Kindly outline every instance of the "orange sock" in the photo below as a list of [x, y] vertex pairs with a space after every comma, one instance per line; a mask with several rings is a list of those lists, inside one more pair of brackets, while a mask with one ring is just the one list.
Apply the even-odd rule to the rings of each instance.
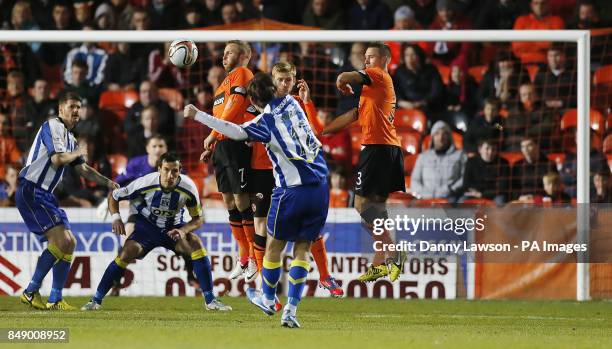
[[323, 238], [319, 237], [317, 240], [312, 243], [311, 248], [311, 252], [316, 263], [319, 273], [321, 280], [325, 280], [328, 276], [329, 278], [328, 262], [325, 244]]
[[242, 220], [242, 224], [245, 236], [249, 246], [249, 258], [255, 258], [254, 250], [253, 245], [253, 241], [255, 233], [253, 214], [253, 212], [250, 208], [245, 211], [241, 212]]
[[242, 223], [242, 218], [239, 211], [236, 209], [232, 210], [229, 210], [229, 221], [231, 228], [232, 234], [238, 245], [239, 255], [242, 266], [248, 262], [249, 250], [249, 245], [247, 240], [245, 234]]
[[265, 253], [266, 237], [255, 234], [253, 244], [255, 257], [258, 269], [261, 273], [261, 271], [263, 267], [263, 261]]

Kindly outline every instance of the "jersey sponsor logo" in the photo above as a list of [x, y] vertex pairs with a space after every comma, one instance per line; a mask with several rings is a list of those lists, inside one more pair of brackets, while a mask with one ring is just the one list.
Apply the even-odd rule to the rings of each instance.
[[235, 94], [246, 95], [246, 88], [242, 86], [235, 86], [230, 89], [230, 94]]
[[177, 212], [176, 210], [168, 210], [160, 208], [152, 208], [151, 211], [154, 215], [158, 216], [167, 217], [172, 217], [176, 216]]
[[223, 92], [216, 96], [215, 95], [213, 106], [217, 106], [223, 104], [225, 100], [225, 93]]

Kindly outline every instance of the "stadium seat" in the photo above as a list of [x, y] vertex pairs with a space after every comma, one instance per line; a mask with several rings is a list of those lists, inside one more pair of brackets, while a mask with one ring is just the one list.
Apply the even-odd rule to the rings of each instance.
[[118, 115], [122, 120], [127, 112], [127, 109], [139, 100], [138, 92], [134, 91], [105, 91], [100, 95], [99, 108], [102, 109], [106, 109], [111, 111]]
[[612, 133], [608, 135], [607, 136], [603, 143], [603, 150], [604, 154], [612, 154]]
[[563, 153], [549, 153], [548, 155], [547, 153], [547, 158], [551, 161], [556, 164], [557, 169], [560, 169], [562, 166], [565, 160], [565, 154]]
[[496, 206], [495, 202], [493, 200], [482, 198], [468, 198], [461, 203], [464, 204], [471, 205], [484, 206]]
[[419, 199], [415, 201], [414, 202], [414, 206], [419, 207], [426, 207], [443, 206], [447, 206], [449, 205], [449, 201], [447, 199], [443, 198], [430, 198], [428, 199]]
[[123, 154], [116, 153], [118, 154], [111, 154], [107, 156], [112, 170], [112, 177], [114, 178], [118, 175], [125, 172], [127, 163], [128, 161], [127, 157]]
[[473, 66], [468, 69], [468, 74], [472, 76], [477, 83], [481, 82], [488, 68], [486, 65], [481, 65], [477, 66]]
[[610, 168], [611, 173], [612, 171], [612, 154], [608, 154], [607, 157], [608, 164]]
[[441, 65], [437, 65], [437, 68], [440, 75], [444, 84], [447, 85], [448, 85], [450, 77], [450, 72], [451, 70], [449, 66]]
[[184, 97], [178, 89], [172, 88], [161, 88], [158, 90], [160, 99], [164, 100], [166, 102], [176, 111], [180, 111], [183, 109]]
[[404, 152], [411, 154], [419, 154], [419, 147], [421, 135], [419, 133], [412, 131], [407, 131], [405, 132], [398, 132], [398, 136], [400, 139], [401, 146]]
[[527, 64], [526, 69], [530, 78], [530, 81], [533, 82], [535, 81], [535, 78], [539, 69], [539, 66], [537, 65], [528, 65]]
[[397, 109], [395, 112], [395, 116], [394, 125], [399, 128], [403, 127], [407, 127], [417, 131], [422, 134], [426, 131], [427, 125], [427, 119], [425, 115], [421, 110], [415, 109]]
[[387, 202], [389, 204], [402, 204], [407, 205], [411, 203], [415, 198], [412, 194], [403, 192], [394, 192], [389, 195]]
[[608, 83], [612, 83], [612, 65], [605, 65], [597, 69], [593, 77], [593, 84], [597, 85], [600, 84]]
[[523, 158], [523, 156], [521, 152], [502, 152], [501, 151], [500, 156], [508, 161], [511, 167], [515, 165], [514, 164]]
[[411, 174], [416, 162], [418, 155], [414, 154], [407, 154], [404, 158], [404, 172], [405, 174], [409, 175]]
[[[577, 127], [577, 109], [568, 109], [563, 115], [561, 119], [560, 126], [561, 130], [565, 130], [569, 128], [573, 128]], [[590, 125], [591, 129], [597, 132], [604, 132], [604, 119], [602, 115], [599, 111], [595, 109], [590, 109]]]
[[[455, 145], [458, 149], [462, 149], [463, 147], [463, 140], [462, 135], [456, 132], [452, 132], [452, 135]], [[430, 145], [431, 139], [431, 134], [426, 136], [425, 136], [422, 142], [422, 151], [428, 150]]]
[[352, 132], [350, 133], [351, 137], [351, 147], [353, 151], [355, 151], [359, 152], [361, 148], [362, 144], [361, 145], [363, 136], [361, 132]]
[[411, 184], [411, 176], [406, 176], [404, 177], [405, 181], [405, 185], [407, 192], [410, 188]]

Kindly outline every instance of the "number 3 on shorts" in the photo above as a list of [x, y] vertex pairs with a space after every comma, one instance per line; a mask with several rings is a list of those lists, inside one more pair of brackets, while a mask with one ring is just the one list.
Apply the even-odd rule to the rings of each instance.
[[361, 185], [362, 181], [361, 179], [362, 173], [363, 172], [359, 171], [357, 173], [357, 180], [356, 185], [359, 185], [357, 186]]

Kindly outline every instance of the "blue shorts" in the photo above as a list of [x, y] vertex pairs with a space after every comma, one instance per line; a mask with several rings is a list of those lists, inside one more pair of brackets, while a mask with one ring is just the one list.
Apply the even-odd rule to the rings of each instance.
[[[150, 251], [157, 247], [163, 247], [176, 253], [175, 248], [177, 242], [170, 238], [167, 234], [168, 230], [160, 228], [149, 221], [140, 215], [136, 215], [134, 230], [128, 239], [128, 240], [132, 240], [140, 244], [143, 249], [143, 254], [138, 258], [140, 259], [144, 258]], [[178, 228], [179, 227], [174, 227], [171, 229]]]
[[268, 234], [274, 238], [279, 240], [290, 241], [313, 241], [317, 239], [321, 232], [325, 224], [327, 216], [329, 204], [329, 189], [326, 182], [315, 185], [308, 185], [285, 188], [276, 187], [273, 191], [272, 196], [272, 200], [267, 220]]
[[64, 225], [65, 229], [69, 230], [70, 226], [65, 211], [59, 208], [59, 204], [55, 196], [51, 193], [37, 186], [34, 183], [20, 178], [15, 196], [16, 205], [28, 229], [34, 233], [41, 236], [41, 241], [46, 241], [45, 233], [52, 228], [59, 225]]

